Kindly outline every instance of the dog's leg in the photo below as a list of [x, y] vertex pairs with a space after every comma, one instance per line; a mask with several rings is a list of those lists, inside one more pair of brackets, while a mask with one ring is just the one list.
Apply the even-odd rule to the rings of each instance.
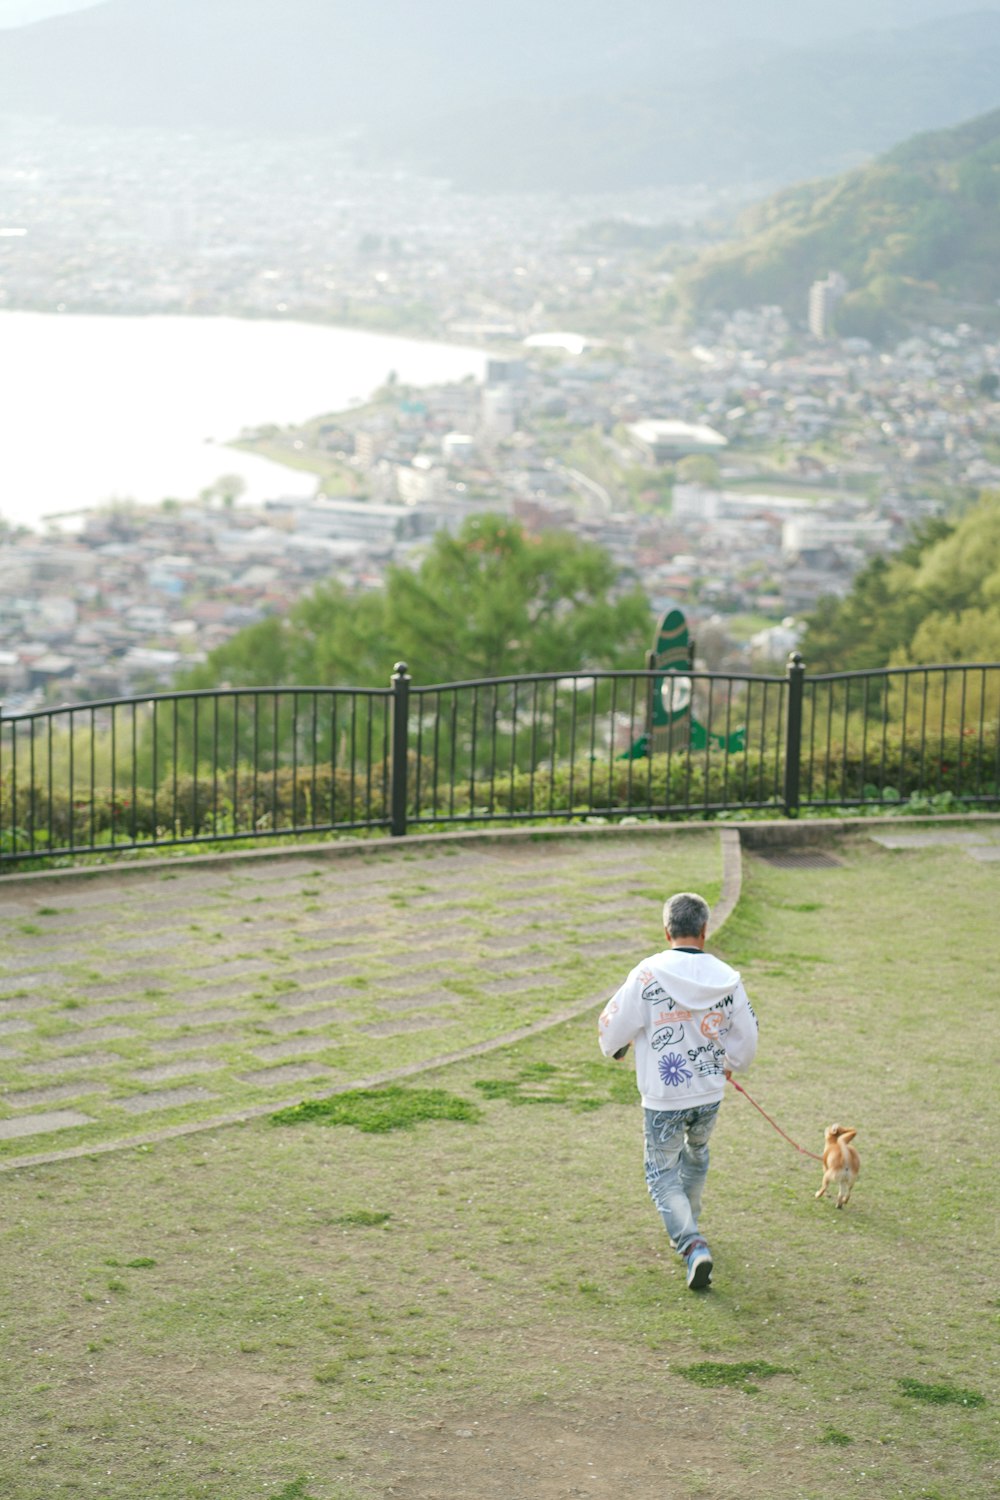
[[832, 1175], [829, 1171], [825, 1171], [823, 1177], [821, 1188], [814, 1195], [816, 1199], [822, 1198], [826, 1192], [832, 1180]]

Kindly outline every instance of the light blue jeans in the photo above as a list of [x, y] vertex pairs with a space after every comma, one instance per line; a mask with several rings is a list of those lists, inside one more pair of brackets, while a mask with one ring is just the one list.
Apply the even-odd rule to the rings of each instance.
[[708, 1141], [715, 1124], [721, 1101], [711, 1104], [678, 1110], [644, 1110], [645, 1172], [649, 1193], [661, 1216], [673, 1247], [683, 1256], [690, 1241], [698, 1236], [698, 1222], [704, 1185], [709, 1165]]

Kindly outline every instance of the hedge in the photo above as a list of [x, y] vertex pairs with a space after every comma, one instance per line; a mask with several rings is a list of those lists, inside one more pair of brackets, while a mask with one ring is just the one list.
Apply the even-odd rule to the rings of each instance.
[[[253, 773], [250, 769], [164, 778], [155, 790], [121, 780], [116, 787], [76, 788], [17, 785], [15, 793], [9, 777], [0, 786], [0, 822], [4, 852], [69, 850], [93, 844], [148, 844], [336, 828], [386, 827], [389, 821], [390, 781], [388, 765], [379, 762], [352, 771], [325, 767]], [[783, 765], [775, 752], [748, 751], [728, 755], [716, 750], [655, 755], [649, 760], [628, 761], [582, 758], [529, 772], [516, 768], [436, 787], [411, 751], [408, 770], [409, 818], [424, 823], [460, 818], [643, 813], [664, 816], [782, 805]], [[801, 767], [801, 807], [877, 803], [944, 794], [976, 802], [998, 797], [998, 741], [954, 735], [937, 739], [933, 748], [839, 746]]]

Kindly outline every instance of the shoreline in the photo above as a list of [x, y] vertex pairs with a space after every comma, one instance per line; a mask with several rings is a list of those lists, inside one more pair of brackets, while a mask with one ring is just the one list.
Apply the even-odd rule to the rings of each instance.
[[0, 391], [10, 437], [0, 461], [0, 521], [42, 535], [48, 527], [128, 498], [145, 507], [173, 498], [193, 500], [228, 472], [239, 473], [254, 504], [287, 492], [304, 469], [238, 446], [246, 433], [271, 426], [279, 430], [364, 406], [394, 371], [401, 385], [424, 389], [482, 376], [487, 356], [482, 346], [291, 316], [235, 316], [230, 313], [143, 313], [65, 312], [4, 308], [0, 313], [7, 363]]

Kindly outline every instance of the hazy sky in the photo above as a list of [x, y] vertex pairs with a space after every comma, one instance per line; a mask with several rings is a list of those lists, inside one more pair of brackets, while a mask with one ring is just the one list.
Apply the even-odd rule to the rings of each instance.
[[40, 19], [46, 16], [84, 8], [94, 4], [97, 0], [0, 0], [0, 27], [16, 26]]
[[[829, 6], [828, 0], [757, 0], [745, 9], [745, 19], [739, 31], [748, 36], [785, 36], [793, 43], [815, 36], [834, 36], [871, 27], [902, 26], [942, 15], [960, 15], [964, 12], [1000, 9], [1000, 0], [843, 0], [840, 6]], [[20, 26], [71, 10], [84, 10], [99, 4], [101, 0], [0, 0], [0, 28]], [[718, 10], [732, 14], [732, 3], [728, 0], [705, 0], [703, 11], [709, 24]], [[663, 5], [669, 7], [673, 0], [663, 0]]]
[[[795, 33], [805, 28], [808, 33], [833, 35], [884, 25], [902, 25], [935, 16], [1000, 9], [1000, 0], [908, 0], [865, 0], [865, 4], [847, 4], [831, 8], [826, 0], [758, 0], [757, 5], [747, 6], [745, 34], [775, 35], [780, 29], [776, 24], [785, 10], [789, 40], [799, 40]], [[100, 0], [0, 0], [0, 28], [14, 27], [52, 15], [93, 7]], [[715, 7], [712, 0], [706, 0], [704, 10], [709, 19]], [[753, 22], [755, 11], [757, 15], [756, 29]], [[662, 0], [668, 7], [672, 0]]]

